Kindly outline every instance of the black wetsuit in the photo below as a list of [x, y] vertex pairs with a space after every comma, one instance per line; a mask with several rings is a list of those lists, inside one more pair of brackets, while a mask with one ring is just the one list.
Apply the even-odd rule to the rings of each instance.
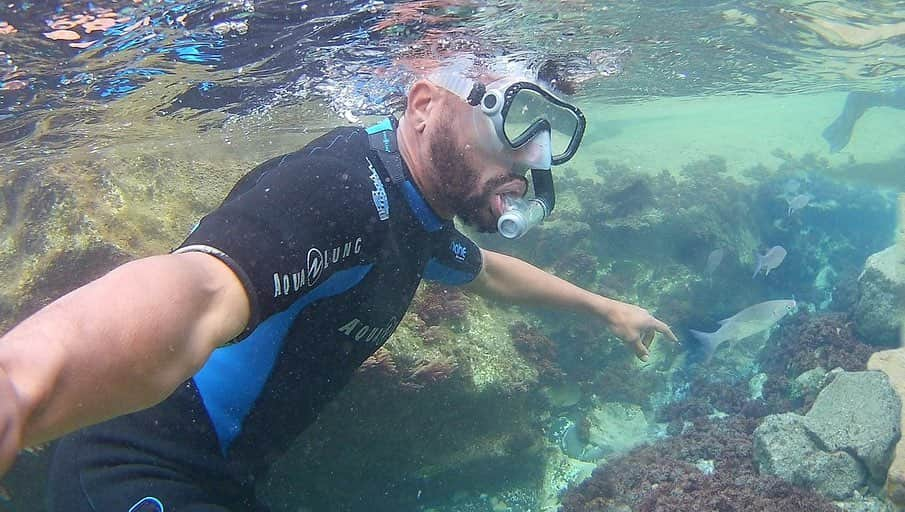
[[156, 512], [155, 499], [168, 511], [264, 511], [254, 496], [254, 481], [317, 416], [318, 412], [351, 378], [355, 369], [383, 343], [399, 324], [422, 278], [462, 285], [475, 277], [481, 268], [480, 250], [448, 221], [440, 220], [419, 194], [395, 149], [395, 136], [389, 120], [369, 129], [342, 128], [332, 131], [297, 152], [267, 161], [242, 179], [219, 208], [204, 218], [177, 251], [203, 251], [217, 256], [234, 270], [245, 286], [253, 308], [247, 332], [229, 344], [216, 350], [203, 369], [160, 405], [73, 433], [59, 442], [51, 472], [50, 511], [127, 512], [144, 497], [150, 497], [140, 512]]

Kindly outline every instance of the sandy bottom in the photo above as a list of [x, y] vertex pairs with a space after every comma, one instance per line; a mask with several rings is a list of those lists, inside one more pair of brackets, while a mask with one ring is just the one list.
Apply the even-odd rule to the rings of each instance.
[[714, 155], [725, 158], [730, 172], [735, 173], [759, 164], [774, 168], [783, 161], [772, 154], [778, 149], [797, 157], [811, 153], [828, 160], [832, 166], [854, 163], [880, 163], [905, 158], [905, 111], [888, 108], [872, 108], [858, 121], [849, 145], [839, 153], [831, 154], [821, 132], [840, 113], [846, 96], [843, 92], [809, 95], [779, 96], [759, 95], [664, 99], [621, 105], [581, 104], [589, 120], [585, 142], [572, 164], [580, 170], [593, 169], [593, 162], [600, 158], [627, 165], [638, 172], [655, 173], [663, 169], [676, 170], [691, 162]]

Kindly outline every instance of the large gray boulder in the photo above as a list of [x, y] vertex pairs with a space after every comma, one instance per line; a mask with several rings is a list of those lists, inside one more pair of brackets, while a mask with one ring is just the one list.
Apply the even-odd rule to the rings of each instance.
[[761, 472], [774, 475], [797, 485], [813, 489], [831, 498], [843, 500], [870, 479], [877, 482], [884, 480], [892, 458], [894, 447], [900, 436], [900, 422], [901, 404], [886, 375], [881, 372], [842, 372], [821, 391], [810, 411], [804, 416], [791, 413], [768, 416], [756, 430], [754, 444], [755, 460]]
[[905, 310], [905, 248], [899, 245], [894, 245], [869, 257], [858, 280], [860, 296], [854, 308], [854, 326], [857, 333], [865, 343], [891, 347], [900, 345], [900, 331]]
[[874, 480], [883, 480], [891, 462], [894, 448], [900, 436], [900, 401], [886, 374], [878, 371], [842, 372], [821, 391], [813, 405], [804, 418], [806, 427], [819, 438], [825, 451], [844, 451], [853, 455], [865, 465]]
[[855, 458], [843, 451], [830, 452], [824, 451], [815, 442], [800, 415], [789, 413], [767, 417], [755, 431], [755, 459], [761, 472], [779, 477], [797, 486], [812, 489], [834, 499], [845, 499], [866, 482], [866, 470]]

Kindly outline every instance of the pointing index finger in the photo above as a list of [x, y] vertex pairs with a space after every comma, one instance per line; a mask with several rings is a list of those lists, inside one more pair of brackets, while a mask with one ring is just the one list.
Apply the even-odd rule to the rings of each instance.
[[652, 327], [658, 332], [659, 332], [668, 338], [671, 342], [678, 342], [678, 339], [675, 335], [671, 330], [668, 325], [661, 321], [653, 317], [653, 322]]

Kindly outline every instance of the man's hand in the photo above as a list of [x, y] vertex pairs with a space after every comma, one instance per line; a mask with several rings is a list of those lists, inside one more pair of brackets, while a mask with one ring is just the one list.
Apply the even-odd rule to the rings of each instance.
[[604, 321], [613, 334], [620, 338], [625, 345], [633, 349], [639, 359], [646, 361], [649, 356], [649, 348], [656, 332], [660, 332], [671, 341], [677, 342], [677, 338], [666, 324], [655, 318], [645, 309], [601, 296], [576, 286], [518, 259], [488, 250], [481, 249], [484, 265], [479, 275], [468, 287], [483, 295], [515, 303], [585, 313]]
[[4, 475], [12, 464], [20, 448], [22, 440], [22, 418], [20, 413], [18, 396], [12, 383], [4, 370], [0, 367], [0, 478]]
[[646, 309], [630, 304], [607, 300], [607, 305], [600, 307], [600, 313], [604, 318], [611, 332], [616, 336], [628, 347], [633, 350], [638, 358], [643, 361], [648, 361], [650, 346], [657, 331], [673, 342], [679, 341], [667, 325], [650, 314]]

